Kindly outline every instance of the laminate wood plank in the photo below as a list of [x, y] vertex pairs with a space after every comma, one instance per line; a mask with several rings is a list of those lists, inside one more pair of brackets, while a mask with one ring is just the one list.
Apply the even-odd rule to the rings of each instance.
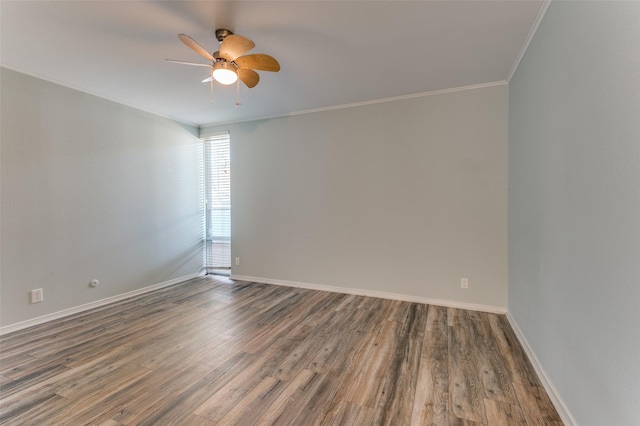
[[366, 311], [361, 309], [336, 311], [329, 319], [321, 329], [322, 332], [311, 336], [315, 344], [311, 351], [316, 353], [306, 366], [306, 368], [319, 373], [328, 373], [331, 371], [340, 372], [342, 368], [334, 368], [334, 364], [344, 365], [346, 360], [345, 355], [348, 355], [353, 347], [354, 342], [358, 340], [357, 329], [351, 325], [358, 324], [366, 317]]
[[455, 319], [450, 327], [449, 338], [449, 365], [450, 379], [449, 383], [450, 407], [450, 414], [461, 419], [482, 423], [486, 423], [486, 415], [483, 402], [484, 392], [479, 377], [479, 368], [473, 354], [473, 339], [468, 318], [465, 311], [457, 310], [453, 312]]
[[432, 424], [443, 425], [518, 424], [524, 419], [530, 424], [560, 424], [558, 417], [505, 316], [368, 297], [213, 278], [206, 276], [0, 337], [0, 424], [69, 425], [140, 425], [285, 424], [306, 425]]
[[318, 419], [312, 417], [311, 413], [314, 398], [317, 398], [321, 391], [323, 384], [327, 381], [327, 376], [319, 373], [312, 372], [306, 376], [309, 378], [300, 386], [296, 390], [287, 400], [286, 404], [282, 408], [278, 416], [274, 420], [274, 424], [294, 425], [307, 424], [314, 424]]
[[51, 407], [58, 406], [58, 402], [65, 399], [50, 392], [34, 394], [34, 397], [28, 397], [19, 404], [12, 404], [6, 407], [0, 404], [0, 424], [29, 425], [37, 425], [44, 424], [47, 419], [42, 415], [42, 411], [50, 410]]
[[465, 317], [468, 321], [468, 312], [464, 310], [448, 307], [447, 310], [447, 325], [450, 327], [457, 327], [466, 322]]
[[122, 424], [113, 420], [109, 419], [106, 420], [102, 421], [101, 421], [98, 423], [96, 423], [96, 426], [123, 426]]
[[6, 398], [37, 385], [42, 382], [59, 375], [69, 370], [69, 368], [57, 363], [44, 363], [33, 368], [35, 369], [30, 369], [27, 373], [15, 378], [2, 387], [2, 397]]
[[[134, 349], [148, 354], [144, 360], [140, 360], [140, 365], [145, 368], [154, 370], [162, 368], [176, 368], [184, 364], [192, 365], [215, 353], [217, 348], [224, 347], [225, 343], [229, 342], [231, 338], [222, 334], [214, 335], [196, 330], [183, 329], [185, 330], [178, 330], [178, 335], [160, 342], [144, 347], [137, 347]], [[202, 340], [204, 336], [207, 336], [206, 340]]]
[[476, 313], [476, 319], [469, 322], [473, 334], [474, 348], [474, 354], [477, 361], [480, 372], [480, 378], [486, 398], [511, 404], [517, 404], [516, 396], [511, 383], [511, 377], [508, 370], [505, 366], [505, 361], [498, 349], [490, 325], [487, 314]]
[[173, 312], [158, 310], [145, 315], [141, 313], [142, 317], [137, 321], [133, 321], [130, 323], [123, 323], [122, 327], [110, 329], [96, 327], [88, 333], [73, 338], [68, 341], [61, 341], [46, 347], [40, 348], [37, 350], [29, 351], [29, 355], [38, 358], [42, 358], [52, 355], [59, 359], [66, 359], [66, 361], [79, 357], [85, 356], [89, 353], [98, 353], [108, 349], [125, 343], [135, 337], [136, 334], [146, 334], [160, 330], [164, 330], [172, 324], [168, 319], [177, 315]]
[[120, 386], [120, 381], [127, 382], [134, 376], [150, 374], [151, 370], [142, 368], [138, 365], [130, 364], [125, 361], [116, 363], [99, 365], [90, 372], [83, 372], [73, 375], [73, 379], [61, 386], [57, 385], [53, 387], [55, 393], [70, 400], [77, 401], [90, 398], [111, 388]]
[[[2, 337], [3, 343], [3, 351], [8, 350], [15, 346], [21, 346], [25, 344], [38, 344], [38, 342], [52, 336], [58, 336], [62, 334], [72, 333], [76, 330], [90, 326], [92, 327], [96, 325], [95, 320], [104, 320], [108, 318], [116, 320], [124, 316], [128, 308], [137, 302], [129, 300], [119, 302], [118, 305], [110, 305], [97, 307], [89, 311], [84, 311], [53, 321], [43, 323], [24, 329], [13, 332]], [[21, 348], [23, 351], [28, 349]]]
[[359, 309], [364, 301], [363, 297], [355, 295], [346, 295], [341, 302], [337, 303], [334, 310], [338, 311], [345, 310], [350, 310]]
[[398, 323], [385, 320], [378, 329], [372, 340], [367, 343], [358, 357], [363, 364], [368, 366], [366, 370], [356, 370], [346, 383], [348, 384], [347, 393], [345, 397], [346, 400], [355, 404], [366, 407], [376, 409], [384, 391], [387, 371], [391, 365], [395, 349], [395, 337], [397, 330], [401, 328]]
[[465, 419], [459, 418], [451, 415], [449, 416], [448, 425], [451, 426], [479, 426], [484, 424], [482, 423], [473, 421]]
[[307, 423], [311, 425], [320, 425], [323, 420], [329, 415], [327, 408], [328, 402], [332, 400], [340, 387], [344, 385], [343, 377], [339, 374], [320, 374], [321, 379], [314, 388], [305, 391], [308, 395], [307, 402], [303, 408], [299, 409], [297, 414], [293, 421], [293, 424], [300, 424]]
[[260, 328], [278, 320], [282, 311], [286, 311], [288, 305], [293, 304], [302, 299], [301, 294], [280, 294], [273, 297], [277, 298], [271, 303], [280, 303], [282, 306], [275, 308], [270, 304], [256, 303], [249, 305], [245, 311], [240, 313], [235, 313], [226, 318], [220, 318], [222, 325], [226, 328], [225, 333], [231, 336], [242, 336], [246, 339], [251, 335], [255, 335], [260, 333]]
[[[163, 299], [172, 303], [186, 305], [190, 305], [194, 307], [205, 307], [210, 308], [217, 305], [227, 305], [235, 299], [238, 295], [244, 291], [259, 290], [248, 285], [248, 283], [238, 283], [234, 285], [226, 284], [218, 282], [213, 283], [207, 279], [201, 279], [203, 280], [191, 282], [188, 290], [182, 289], [178, 292], [170, 294], [166, 294]], [[217, 291], [210, 291], [213, 289]]]
[[498, 426], [526, 426], [527, 424], [526, 420], [519, 406], [490, 399], [485, 399], [484, 402], [487, 415], [488, 424]]
[[217, 422], [224, 425], [247, 425], [256, 424], [258, 419], [276, 399], [284, 389], [286, 383], [271, 377], [265, 377], [260, 383], [247, 393], [245, 397], [243, 398]]
[[[132, 314], [139, 307], [147, 309], [143, 314], [147, 315], [149, 307], [159, 302], [166, 305], [166, 298], [168, 293], [173, 290], [180, 294], [189, 290], [185, 287], [176, 285], [180, 289], [163, 289], [161, 297], [149, 295], [143, 299], [138, 298], [130, 299], [110, 305], [95, 308], [88, 312], [83, 312], [53, 321], [38, 325], [6, 335], [2, 337], [2, 350], [0, 354], [0, 359], [11, 355], [16, 350], [22, 353], [31, 351], [35, 348], [48, 347], [57, 341], [67, 341], [76, 336], [89, 334], [92, 328], [99, 331], [103, 330], [114, 324], [121, 324], [123, 320], [132, 319]], [[155, 299], [154, 303], [148, 302]]]
[[469, 311], [466, 311], [468, 318], [471, 321], [479, 321], [481, 322], [485, 320], [485, 318], [483, 316], [484, 313], [477, 311], [467, 310]]
[[214, 421], [218, 421], [228, 413], [248, 393], [262, 382], [269, 372], [273, 370], [280, 360], [269, 353], [262, 355], [254, 355], [254, 362], [238, 373], [233, 380], [229, 382], [215, 392], [205, 401], [192, 412], [195, 414], [207, 418]]
[[303, 370], [289, 381], [287, 386], [282, 391], [275, 400], [259, 418], [255, 424], [277, 424], [277, 421], [287, 409], [291, 403], [301, 392], [317, 375], [316, 373], [309, 370]]
[[426, 330], [421, 353], [418, 374], [419, 382], [416, 386], [411, 422], [412, 425], [448, 425], [449, 399], [448, 341], [447, 313], [446, 308], [429, 306], [427, 317]]
[[427, 317], [427, 321], [425, 335], [425, 343], [427, 343], [429, 347], [440, 348], [445, 348], [448, 352], [449, 336], [448, 316], [447, 309], [448, 308], [436, 306], [429, 306]]
[[392, 300], [390, 306], [391, 304], [392, 309], [390, 312], [389, 316], [386, 317], [386, 320], [390, 321], [394, 321], [402, 323], [405, 321], [410, 314], [410, 310], [413, 305], [416, 305], [409, 302], [402, 301], [396, 300]]
[[406, 311], [402, 313], [401, 323], [401, 328], [396, 336], [393, 358], [388, 370], [383, 391], [383, 398], [378, 403], [374, 423], [383, 425], [402, 424], [411, 424], [412, 410], [415, 398], [423, 341], [426, 326], [427, 312], [427, 305], [413, 304], [400, 304], [399, 308], [406, 307]]
[[303, 297], [299, 292], [293, 292], [286, 288], [278, 287], [274, 289], [269, 289], [262, 295], [253, 297], [248, 305], [248, 309], [242, 310], [238, 310], [231, 315], [220, 318], [224, 320], [232, 320], [234, 325], [232, 328], [242, 329], [247, 323], [256, 324], [262, 316], [267, 316], [263, 321], [279, 316], [273, 310], [283, 310], [286, 306], [299, 300]]
[[124, 346], [78, 366], [68, 369], [62, 373], [48, 380], [41, 382], [40, 386], [66, 398], [74, 398], [76, 394], [85, 395], [90, 393], [89, 388], [96, 385], [104, 384], [105, 376], [109, 381], [112, 379], [111, 374], [116, 370], [122, 367], [130, 366], [139, 367], [136, 361], [140, 354], [128, 347]]
[[259, 327], [258, 333], [252, 335], [244, 340], [248, 343], [242, 346], [241, 350], [251, 353], [257, 353], [274, 344], [274, 342], [279, 342], [295, 329], [301, 329], [301, 323], [305, 318], [313, 313], [319, 303], [327, 296], [318, 292], [314, 292], [300, 299], [296, 307], [285, 314], [273, 316], [271, 321], [267, 321]]
[[[84, 339], [86, 335], [92, 331], [100, 333], [110, 325], [123, 323], [123, 319], [117, 314], [104, 322], [100, 321], [99, 313], [96, 317], [97, 325], [91, 322], [82, 317], [76, 321], [68, 321], [63, 323], [58, 330], [54, 324], [48, 323], [43, 326], [37, 326], [11, 334], [3, 338], [3, 345], [0, 357], [0, 362], [16, 354], [20, 355], [35, 352], [43, 348], [47, 349], [54, 345], [59, 345], [61, 341], [70, 342], [79, 336]], [[31, 331], [33, 335], [29, 334]]]
[[185, 416], [183, 423], [184, 425], [193, 426], [214, 426], [219, 425], [219, 423], [211, 421], [207, 419], [196, 415], [193, 414]]
[[32, 391], [33, 392], [24, 393], [21, 398], [4, 398], [4, 391], [3, 397], [0, 401], [0, 424], [28, 424], [23, 420], [29, 416], [29, 412], [37, 407], [50, 403], [61, 397], [48, 390], [39, 388]]
[[20, 353], [16, 353], [5, 358], [0, 364], [0, 374], [6, 377], [11, 378], [26, 374], [29, 369], [32, 362], [37, 361], [37, 358], [31, 356], [27, 354]]
[[335, 329], [336, 324], [332, 322], [334, 312], [325, 308], [322, 303], [315, 312], [313, 322], [316, 326], [307, 325], [307, 321], [303, 322], [305, 331], [287, 350], [288, 354], [284, 353], [281, 361], [271, 373], [273, 377], [286, 381], [298, 374], [311, 363], [323, 344], [322, 338], [327, 335], [330, 331]]
[[[363, 334], [360, 339], [354, 341], [354, 349], [341, 365], [336, 365], [334, 370], [340, 372], [343, 379], [343, 385], [337, 389], [336, 394], [329, 404], [323, 422], [328, 425], [332, 419], [338, 416], [342, 409], [344, 400], [368, 410], [375, 410], [380, 406], [393, 405], [395, 400], [395, 392], [391, 392], [390, 397], [384, 397], [385, 387], [399, 377], [396, 370], [389, 373], [395, 355], [403, 353], [403, 350], [397, 351], [403, 345], [398, 346], [392, 337], [395, 335], [393, 329], [398, 328], [398, 323], [390, 321], [385, 321], [377, 327], [373, 327], [371, 333]], [[361, 374], [358, 367], [362, 365], [370, 366], [367, 374]], [[376, 321], [371, 321], [371, 317], [365, 316], [367, 322], [379, 323]], [[381, 316], [389, 318], [388, 312]], [[415, 329], [415, 324], [409, 322]], [[373, 308], [369, 312], [376, 312]], [[416, 328], [421, 329], [423, 325]]]
[[312, 327], [320, 327], [325, 321], [327, 316], [335, 313], [336, 307], [348, 296], [344, 294], [334, 293], [326, 293], [325, 291], [322, 301], [313, 309], [313, 314], [304, 319], [305, 325]]
[[164, 359], [162, 363], [157, 365], [154, 370], [158, 371], [164, 369], [169, 369], [175, 371], [182, 369], [186, 365], [199, 367], [204, 371], [209, 372], [230, 358], [236, 352], [227, 348], [233, 348], [239, 344], [236, 340], [230, 339], [216, 340], [210, 342], [204, 342], [201, 344], [194, 343], [190, 346], [185, 347], [183, 351], [175, 352], [172, 357]]
[[[43, 364], [58, 363], [66, 367], [73, 368], [79, 365], [84, 365], [91, 362], [96, 359], [100, 359], [104, 354], [108, 354], [112, 351], [118, 351], [122, 346], [126, 346], [131, 342], [136, 340], [135, 332], [131, 331], [126, 331], [123, 326], [123, 332], [116, 334], [107, 334], [103, 340], [96, 336], [82, 343], [78, 343], [68, 348], [61, 347], [56, 350], [48, 351], [37, 356], [39, 363]], [[145, 330], [152, 334], [152, 329], [148, 328]], [[161, 328], [161, 325], [157, 325], [156, 329]]]
[[529, 426], [559, 426], [563, 425], [550, 399], [542, 387], [532, 386], [519, 382], [514, 382], [514, 386], [516, 390], [521, 409], [526, 421]]
[[105, 412], [108, 407], [100, 403], [102, 401], [121, 391], [146, 376], [152, 376], [152, 371], [140, 368], [134, 365], [122, 367], [121, 369], [114, 371], [110, 377], [102, 379], [99, 384], [94, 384], [86, 393], [78, 394], [72, 399], [64, 398], [66, 402], [57, 409], [47, 414], [47, 421], [51, 424], [86, 424], [96, 419]]
[[379, 320], [392, 320], [396, 318], [398, 309], [400, 308], [403, 302], [395, 300], [384, 299], [378, 298], [368, 297], [365, 301], [363, 308], [372, 310], [376, 313]]
[[2, 390], [3, 386], [4, 386], [12, 381], [13, 380], [6, 376], [0, 374], [0, 393], [2, 393]]
[[46, 358], [30, 361], [30, 367], [35, 368], [39, 366], [52, 365], [59, 365], [67, 369], [51, 379], [44, 379], [40, 381], [40, 386], [47, 386], [51, 385], [51, 389], [59, 387], [68, 380], [73, 380], [73, 377], [93, 370], [100, 367], [106, 363], [113, 367], [113, 365], [123, 358], [127, 358], [122, 363], [134, 363], [139, 354], [130, 347], [125, 345], [121, 345], [108, 351], [104, 351], [97, 355], [85, 358], [83, 362], [74, 362], [78, 365], [70, 365], [66, 362], [67, 358], [60, 359], [54, 355], [47, 356]]
[[347, 425], [374, 425], [375, 410], [370, 408], [362, 407], [349, 402], [342, 402], [340, 405], [338, 410], [334, 416], [330, 417], [326, 417], [321, 420], [320, 425], [325, 426], [332, 425], [330, 426]]
[[121, 388], [102, 399], [100, 404], [86, 405], [79, 407], [70, 407], [70, 411], [79, 419], [85, 420], [93, 418], [97, 419], [110, 418], [124, 424], [131, 424], [132, 419], [144, 418], [148, 412], [163, 408], [172, 403], [175, 394], [182, 392], [187, 388], [211, 372], [199, 365], [192, 365], [178, 371], [165, 369], [141, 376], [137, 380], [131, 381]]
[[[243, 319], [255, 314], [254, 304], [262, 298], [270, 299], [269, 298], [284, 294], [281, 288], [262, 287], [262, 288], [257, 287], [243, 292], [236, 296], [237, 298], [232, 303], [218, 304], [212, 309], [204, 307], [211, 311], [212, 318], [218, 319], [224, 323], [225, 327], [234, 326], [241, 323]], [[191, 307], [197, 309], [202, 309], [203, 306]]]
[[[132, 423], [142, 425], [175, 424], [179, 424], [215, 393], [252, 365], [255, 360], [255, 355], [239, 352], [210, 373], [205, 375], [199, 380], [193, 382], [176, 393], [165, 403], [150, 407], [125, 423]], [[119, 417], [112, 417], [116, 420], [120, 421]]]
[[118, 406], [119, 410], [109, 410], [104, 414], [124, 424], [135, 424], [146, 419], [150, 416], [157, 415], [157, 410], [166, 410], [169, 406], [173, 412], [178, 413], [182, 418], [189, 417], [191, 409], [181, 410], [180, 404], [176, 404], [175, 395], [182, 393], [207, 374], [201, 369], [195, 366], [181, 371], [179, 375], [174, 374], [161, 374], [153, 380], [141, 380], [133, 384], [127, 389], [113, 396], [110, 406]]
[[517, 382], [524, 383], [530, 386], [541, 387], [542, 385], [524, 351], [517, 339], [505, 315], [499, 316], [493, 315], [488, 317], [489, 322], [497, 344], [498, 349], [502, 355], [505, 361], [505, 366], [508, 370], [511, 376], [513, 382]]

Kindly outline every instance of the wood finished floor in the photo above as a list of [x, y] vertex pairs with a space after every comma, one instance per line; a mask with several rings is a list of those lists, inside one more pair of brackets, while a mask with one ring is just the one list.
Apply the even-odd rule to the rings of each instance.
[[0, 340], [0, 424], [23, 425], [387, 425], [553, 425], [562, 423], [504, 316], [414, 303], [245, 282], [232, 283], [204, 276], [185, 283], [4, 336]]

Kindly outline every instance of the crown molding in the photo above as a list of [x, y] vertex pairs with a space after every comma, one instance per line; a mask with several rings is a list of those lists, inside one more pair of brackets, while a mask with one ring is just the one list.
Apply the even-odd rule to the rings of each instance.
[[12, 71], [53, 84], [72, 90], [118, 104], [162, 118], [178, 123], [192, 127], [196, 130], [199, 130], [199, 125], [194, 123], [178, 119], [174, 117], [163, 115], [153, 111], [147, 110], [135, 105], [130, 104], [118, 99], [109, 97], [86, 89], [39, 75], [34, 73], [25, 71], [20, 69], [0, 64], [0, 68]]
[[542, 5], [526, 39], [510, 71], [506, 80], [508, 82], [510, 82], [518, 67], [525, 55], [527, 50], [541, 23], [550, 5], [552, 0], [544, 0]]
[[507, 80], [458, 87], [398, 96], [345, 104], [312, 109], [293, 111], [294, 112], [265, 116], [259, 116], [252, 118], [239, 120], [204, 124], [200, 126], [201, 130], [208, 127], [216, 127], [242, 123], [281, 118], [343, 109], [404, 100], [424, 97], [464, 91], [473, 90], [504, 85], [508, 84]]

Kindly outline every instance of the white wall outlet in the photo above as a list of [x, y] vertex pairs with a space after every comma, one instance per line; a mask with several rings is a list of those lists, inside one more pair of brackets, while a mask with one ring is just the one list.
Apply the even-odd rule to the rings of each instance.
[[461, 278], [460, 284], [461, 282], [461, 288], [464, 289], [468, 289], [469, 282], [468, 278]]
[[235, 266], [240, 266], [240, 257], [235, 257]]
[[30, 291], [30, 301], [32, 304], [35, 303], [39, 303], [43, 301], [43, 289], [41, 288], [39, 289], [35, 289]]

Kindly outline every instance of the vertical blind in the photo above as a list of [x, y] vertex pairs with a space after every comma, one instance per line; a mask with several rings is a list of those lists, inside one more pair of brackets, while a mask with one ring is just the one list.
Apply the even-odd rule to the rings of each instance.
[[231, 268], [231, 218], [230, 153], [230, 140], [229, 133], [203, 138], [203, 145], [205, 180], [206, 254], [206, 268], [208, 273], [228, 273]]

